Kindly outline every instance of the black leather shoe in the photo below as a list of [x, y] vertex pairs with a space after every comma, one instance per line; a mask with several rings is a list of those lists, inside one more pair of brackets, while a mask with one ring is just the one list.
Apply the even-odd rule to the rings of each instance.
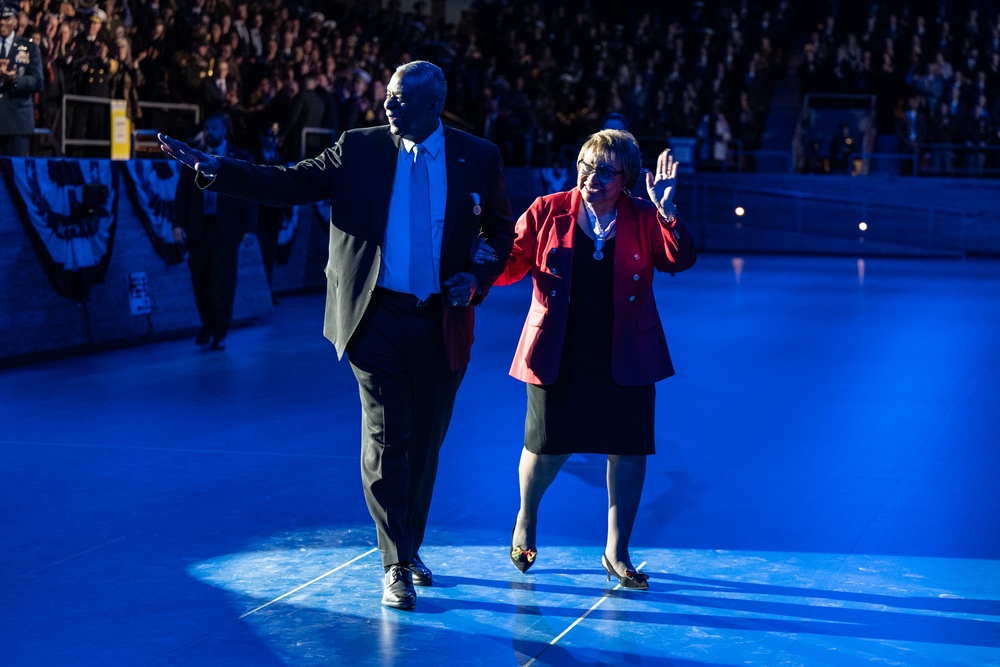
[[200, 346], [207, 345], [211, 342], [211, 334], [207, 328], [203, 327], [199, 332], [195, 340], [195, 344]]
[[418, 555], [414, 553], [413, 559], [408, 568], [411, 574], [412, 582], [415, 586], [432, 586], [432, 572], [422, 561]]
[[216, 336], [213, 340], [211, 346], [211, 350], [223, 351], [226, 347], [226, 336]]
[[393, 608], [404, 610], [411, 610], [415, 608], [416, 600], [416, 595], [412, 582], [410, 570], [398, 563], [389, 567], [384, 576], [384, 589], [382, 597], [382, 605]]

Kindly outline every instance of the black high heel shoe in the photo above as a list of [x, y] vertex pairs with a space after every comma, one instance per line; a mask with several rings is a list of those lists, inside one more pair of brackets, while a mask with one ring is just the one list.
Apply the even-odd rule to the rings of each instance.
[[514, 531], [512, 528], [512, 538], [510, 552], [510, 559], [512, 563], [520, 572], [525, 573], [533, 564], [537, 555], [537, 550], [533, 549], [523, 549], [513, 544], [513, 535]]
[[649, 576], [641, 571], [626, 569], [623, 575], [617, 573], [612, 566], [610, 560], [606, 558], [606, 553], [602, 553], [602, 564], [607, 574], [608, 581], [611, 580], [612, 575], [617, 578], [622, 588], [641, 590], [648, 590], [648, 582]]

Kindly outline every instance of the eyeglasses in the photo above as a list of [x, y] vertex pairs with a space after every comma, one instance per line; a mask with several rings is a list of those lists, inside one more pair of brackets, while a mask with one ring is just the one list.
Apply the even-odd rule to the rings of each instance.
[[582, 160], [577, 161], [578, 172], [585, 178], [596, 173], [597, 179], [604, 184], [611, 182], [615, 176], [625, 173], [623, 170], [616, 170], [611, 167], [605, 166], [594, 166]]

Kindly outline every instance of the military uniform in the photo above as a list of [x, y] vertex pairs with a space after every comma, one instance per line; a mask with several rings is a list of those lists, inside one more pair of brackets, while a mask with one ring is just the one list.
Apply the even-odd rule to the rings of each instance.
[[[108, 45], [99, 37], [90, 40], [85, 36], [80, 36], [74, 43], [72, 51], [73, 55], [71, 66], [74, 73], [74, 93], [79, 95], [110, 99], [112, 79], [112, 62], [108, 54]], [[70, 136], [75, 139], [108, 139], [110, 135], [110, 113], [108, 105], [94, 102], [79, 102], [73, 112]], [[98, 155], [107, 155], [107, 149], [88, 147], [80, 153]]]
[[[0, 67], [8, 73], [0, 77], [0, 155], [11, 156], [25, 156], [29, 153], [30, 139], [34, 129], [34, 97], [44, 86], [43, 63], [38, 47], [31, 39], [19, 37], [11, 33], [9, 52], [4, 59], [4, 50], [9, 38], [0, 35]], [[0, 12], [0, 16], [6, 17], [10, 11], [17, 15], [12, 8], [5, 7]], [[7, 75], [13, 71], [13, 78]]]

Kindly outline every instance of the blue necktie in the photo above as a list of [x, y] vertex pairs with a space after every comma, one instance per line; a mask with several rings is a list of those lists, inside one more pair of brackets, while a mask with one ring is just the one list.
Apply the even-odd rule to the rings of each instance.
[[433, 259], [429, 183], [426, 150], [423, 146], [414, 145], [414, 157], [410, 174], [410, 270], [409, 275], [411, 292], [423, 301], [431, 294], [438, 291]]
[[203, 213], [206, 215], [217, 215], [217, 193], [209, 190], [204, 190], [204, 209]]

